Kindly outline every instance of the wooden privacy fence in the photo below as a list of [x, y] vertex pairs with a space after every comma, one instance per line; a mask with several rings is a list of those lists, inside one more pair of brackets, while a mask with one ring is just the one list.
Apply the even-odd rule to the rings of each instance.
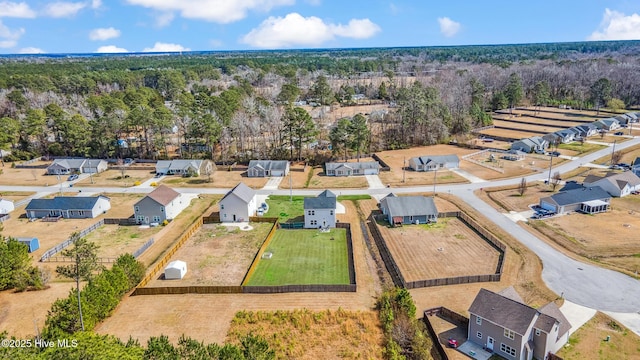
[[485, 282], [499, 282], [501, 278], [504, 262], [505, 253], [507, 247], [494, 235], [482, 227], [465, 213], [460, 211], [439, 213], [439, 218], [448, 217], [457, 217], [497, 250], [500, 254], [498, 260], [495, 273], [441, 278], [420, 280], [407, 282], [390, 252], [375, 220], [379, 215], [372, 213], [369, 219], [369, 226], [374, 239], [379, 249], [382, 259], [396, 286], [403, 287], [409, 289], [438, 286]]
[[[41, 257], [40, 262], [43, 262], [57, 253], [61, 251], [65, 248], [72, 244], [72, 239], [70, 238], [61, 243], [45, 252]], [[104, 225], [104, 220], [101, 220], [87, 228], [79, 232], [80, 238], [85, 236], [96, 229]]]
[[276, 231], [280, 226], [276, 218], [267, 218], [274, 220], [273, 225], [270, 231], [267, 235], [262, 245], [256, 254], [252, 262], [250, 267], [242, 281], [242, 286], [245, 286], [247, 281], [248, 281], [255, 271], [260, 259], [274, 236]]
[[142, 280], [138, 286], [138, 288], [144, 287], [167, 263], [170, 259], [181, 246], [203, 225], [203, 218], [198, 218], [181, 236], [179, 239], [163, 257], [152, 269]]

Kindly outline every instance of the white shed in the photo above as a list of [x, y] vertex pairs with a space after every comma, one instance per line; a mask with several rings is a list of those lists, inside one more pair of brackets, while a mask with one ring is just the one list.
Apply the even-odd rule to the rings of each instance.
[[187, 271], [187, 264], [183, 261], [177, 260], [169, 263], [164, 269], [165, 279], [168, 280], [182, 279], [185, 275]]

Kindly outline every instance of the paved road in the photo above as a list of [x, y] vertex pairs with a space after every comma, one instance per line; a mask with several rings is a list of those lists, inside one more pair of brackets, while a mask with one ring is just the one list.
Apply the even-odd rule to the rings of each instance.
[[[521, 182], [520, 177], [489, 182], [438, 186], [436, 192], [449, 192], [459, 197], [482, 213], [533, 251], [541, 258], [544, 266], [542, 277], [549, 288], [576, 304], [599, 310], [628, 315], [629, 321], [623, 322], [632, 328], [636, 333], [640, 333], [640, 323], [637, 318], [640, 307], [640, 282], [623, 274], [580, 262], [570, 258], [557, 251], [519, 226], [474, 195], [473, 191], [482, 187], [512, 185]], [[574, 160], [567, 161], [554, 168], [553, 172], [564, 173], [612, 153], [609, 147]], [[398, 193], [427, 192], [433, 191], [433, 185], [397, 189], [381, 188], [350, 190], [338, 190], [337, 194], [387, 194], [392, 191]], [[145, 193], [152, 190], [148, 188], [82, 188], [87, 192], [103, 192]], [[51, 187], [18, 186], [0, 186], [0, 191], [57, 192]], [[190, 188], [179, 190], [186, 193], [224, 194], [229, 189], [202, 189]], [[640, 137], [616, 145], [616, 151], [640, 144]], [[549, 175], [546, 171], [525, 177], [529, 181], [538, 181], [547, 179]], [[262, 195], [277, 194], [284, 195], [288, 194], [288, 190], [265, 189], [257, 191]], [[317, 195], [321, 190], [295, 190], [296, 195]], [[68, 188], [67, 191], [77, 191], [77, 188]]]

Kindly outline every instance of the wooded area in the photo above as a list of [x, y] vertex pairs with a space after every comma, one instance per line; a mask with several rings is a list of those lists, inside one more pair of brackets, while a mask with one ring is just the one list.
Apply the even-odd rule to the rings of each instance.
[[[112, 158], [207, 158], [224, 161], [242, 161], [258, 158], [315, 160], [317, 156], [342, 156], [444, 142], [491, 122], [490, 111], [520, 105], [565, 105], [577, 108], [615, 109], [640, 105], [640, 41], [616, 41], [610, 42], [448, 47], [191, 53], [159, 56], [106, 56], [48, 57], [43, 55], [0, 58], [0, 148], [11, 151], [4, 161], [23, 160], [43, 155]], [[369, 112], [333, 122], [326, 115], [351, 105], [386, 104], [386, 110]], [[333, 144], [331, 155], [321, 143]]]

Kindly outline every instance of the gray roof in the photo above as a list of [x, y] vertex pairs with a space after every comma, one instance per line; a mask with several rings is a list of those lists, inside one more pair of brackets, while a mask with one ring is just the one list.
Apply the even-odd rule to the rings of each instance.
[[589, 201], [596, 200], [610, 199], [612, 197], [604, 190], [598, 186], [591, 187], [585, 187], [566, 191], [555, 194], [550, 197], [556, 203], [560, 206], [581, 203]]
[[109, 200], [109, 198], [101, 195], [94, 197], [68, 197], [62, 196], [51, 199], [32, 199], [26, 207], [25, 211], [34, 210], [92, 210], [99, 199], [102, 198]]
[[287, 165], [289, 161], [283, 160], [252, 160], [249, 162], [248, 169], [258, 166], [266, 170], [286, 170]]
[[237, 185], [222, 198], [221, 201], [233, 194], [240, 198], [240, 199], [246, 203], [249, 203], [253, 198], [256, 194], [256, 192], [252, 189], [245, 185], [245, 184], [241, 182]]
[[469, 308], [469, 312], [498, 325], [521, 335], [525, 334], [537, 314], [537, 310], [530, 307], [519, 302], [485, 289], [481, 289]]
[[336, 209], [336, 205], [337, 199], [335, 194], [329, 190], [325, 190], [316, 197], [310, 197], [304, 198], [304, 210], [311, 209]]
[[459, 162], [459, 159], [457, 155], [426, 155], [428, 156], [424, 156], [416, 157], [412, 158], [415, 162], [423, 164], [437, 163], [438, 164], [442, 163], [455, 162]]
[[352, 169], [378, 169], [380, 166], [377, 161], [371, 161], [367, 162], [353, 162], [349, 163], [345, 162], [331, 162], [325, 163], [325, 170], [334, 170], [340, 167], [340, 166], [344, 166], [348, 167]]
[[410, 216], [433, 215], [437, 215], [438, 211], [435, 205], [433, 198], [421, 196], [392, 196], [390, 195], [382, 199], [380, 205], [386, 208], [392, 217], [397, 216]]

